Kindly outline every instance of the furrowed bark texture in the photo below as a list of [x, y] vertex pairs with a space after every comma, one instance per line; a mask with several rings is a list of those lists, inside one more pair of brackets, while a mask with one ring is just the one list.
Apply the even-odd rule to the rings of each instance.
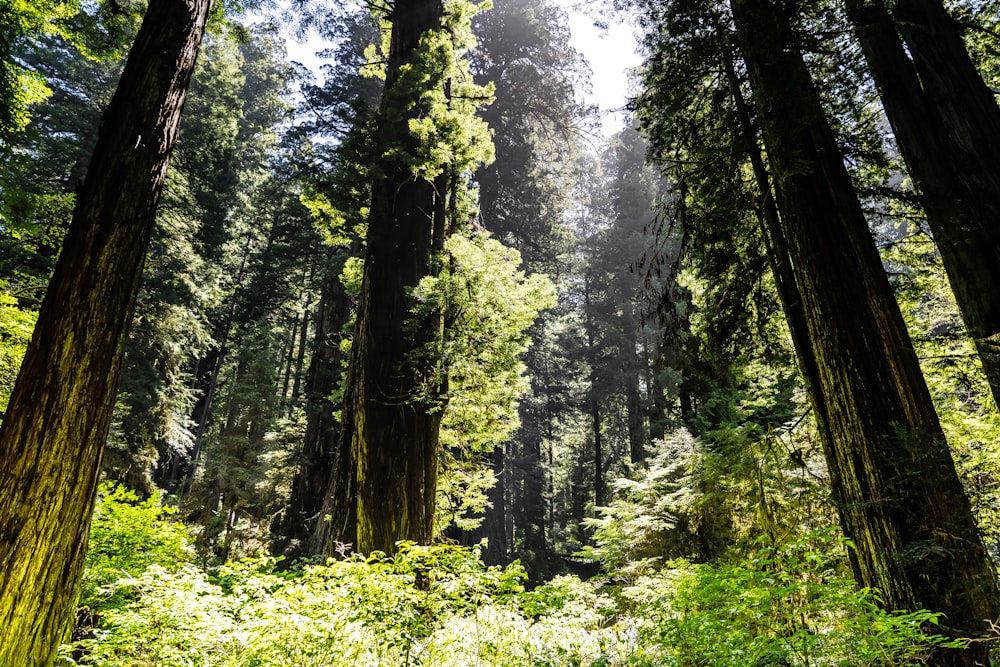
[[[813, 402], [826, 431], [825, 451], [844, 532], [856, 543], [855, 573], [860, 583], [880, 590], [889, 609], [928, 609], [946, 614], [941, 628], [956, 636], [974, 636], [986, 629], [985, 619], [996, 617], [997, 593], [992, 570], [903, 323], [860, 206], [785, 15], [768, 0], [732, 0], [739, 46], [745, 61], [775, 182], [781, 225], [799, 294], [817, 376]], [[986, 653], [978, 643], [966, 651], [942, 652], [934, 664], [973, 664]]]
[[0, 667], [48, 666], [69, 625], [83, 563], [101, 459], [117, 388], [122, 358], [156, 206], [209, 9], [210, 0], [151, 0], [114, 98], [104, 116], [100, 135], [64, 246], [40, 312], [35, 332], [22, 366], [0, 434]]
[[[446, 195], [425, 179], [415, 176], [409, 166], [384, 154], [392, 147], [413, 154], [417, 140], [409, 131], [409, 121], [427, 111], [413, 102], [414, 91], [400, 87], [401, 69], [412, 63], [422, 34], [440, 28], [444, 9], [441, 0], [397, 0], [391, 14], [391, 38], [385, 90], [380, 107], [380, 126], [377, 139], [382, 159], [373, 182], [364, 277], [353, 343], [345, 404], [344, 438], [340, 456], [349, 452], [355, 468], [341, 467], [341, 481], [331, 489], [331, 539], [356, 538], [356, 550], [365, 554], [375, 550], [392, 553], [401, 539], [427, 544], [432, 540], [441, 411], [433, 396], [423, 396], [425, 382], [433, 370], [433, 360], [416, 358], [414, 353], [436, 333], [437, 320], [418, 323], [413, 330], [403, 330], [410, 317], [408, 290], [431, 272], [435, 230], [444, 230], [442, 198]], [[356, 484], [356, 501], [339, 495], [337, 486], [350, 492], [350, 483]], [[351, 511], [355, 513], [356, 536], [351, 534]]]
[[[923, 206], [963, 319], [975, 343], [995, 400], [1000, 403], [1000, 298], [1000, 225], [1000, 161], [1000, 109], [971, 61], [956, 25], [939, 3], [922, 0], [908, 0], [894, 4], [895, 22], [883, 3], [849, 0], [845, 3], [901, 153], [920, 192]], [[907, 38], [905, 48], [900, 33]]]
[[[760, 198], [757, 215], [761, 237], [764, 243], [783, 314], [787, 323], [800, 374], [814, 405], [821, 403], [819, 363], [809, 341], [809, 330], [803, 307], [803, 300], [797, 285], [774, 191], [763, 153], [758, 143], [756, 127], [736, 71], [734, 55], [723, 45], [723, 68], [729, 85], [740, 126], [740, 137], [753, 171]], [[824, 442], [831, 438], [826, 418], [828, 413], [825, 407], [818, 407], [815, 411], [818, 429]], [[721, 26], [716, 22], [716, 30], [722, 35]], [[837, 480], [836, 471], [831, 471], [833, 478]]]

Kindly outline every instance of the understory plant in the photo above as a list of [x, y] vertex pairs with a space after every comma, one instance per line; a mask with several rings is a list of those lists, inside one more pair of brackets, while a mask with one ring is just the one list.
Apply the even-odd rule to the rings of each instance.
[[723, 667], [731, 665], [923, 665], [934, 646], [959, 646], [934, 632], [940, 615], [922, 610], [906, 613], [889, 613], [880, 608], [878, 591], [858, 588], [853, 580], [839, 574], [845, 548], [854, 548], [834, 528], [810, 533], [802, 539], [779, 547], [763, 547], [751, 558], [732, 564], [709, 565], [676, 561], [654, 575], [641, 577], [621, 592], [634, 617], [637, 648], [630, 665], [676, 665], [680, 667]]
[[[856, 589], [853, 582], [835, 573], [843, 546], [832, 530], [781, 548], [763, 548], [752, 558], [736, 564], [714, 565], [675, 561], [620, 588], [563, 574], [532, 590], [525, 590], [526, 573], [518, 563], [502, 568], [483, 566], [477, 548], [402, 544], [396, 556], [380, 554], [289, 566], [270, 558], [244, 560], [210, 571], [171, 558], [94, 588], [87, 601], [94, 624], [63, 649], [63, 664], [115, 667], [396, 667], [400, 666], [607, 667], [774, 665], [920, 665], [929, 648], [943, 641], [932, 633], [937, 617], [932, 613], [890, 614], [879, 609], [875, 592]], [[112, 530], [97, 531], [99, 557], [90, 559], [88, 576], [106, 583], [114, 561]], [[153, 525], [152, 540], [165, 529], [160, 515], [143, 509], [127, 519], [139, 535]], [[134, 542], [123, 543], [133, 568], [139, 564]], [[105, 510], [102, 522], [116, 515]]]

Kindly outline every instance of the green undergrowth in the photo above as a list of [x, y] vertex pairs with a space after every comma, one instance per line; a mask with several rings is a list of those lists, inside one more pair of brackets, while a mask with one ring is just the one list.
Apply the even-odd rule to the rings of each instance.
[[[97, 513], [104, 525], [94, 533], [90, 549], [101, 555], [90, 560], [89, 582], [76, 641], [63, 647], [63, 664], [140, 667], [391, 666], [571, 666], [894, 665], [921, 664], [926, 650], [939, 640], [925, 632], [937, 621], [930, 613], [891, 615], [878, 610], [874, 596], [831, 572], [830, 559], [807, 540], [781, 549], [761, 549], [755, 557], [736, 565], [705, 565], [676, 561], [622, 585], [611, 578], [590, 582], [562, 575], [533, 590], [525, 590], [526, 574], [518, 563], [501, 569], [482, 565], [477, 548], [403, 545], [395, 556], [377, 555], [289, 567], [271, 558], [250, 559], [208, 571], [178, 558], [177, 525], [126, 494], [107, 492]], [[121, 532], [139, 532], [147, 543], [160, 544], [168, 562], [146, 563], [154, 549], [134, 549], [136, 542], [117, 535], [113, 517], [123, 517]], [[127, 554], [115, 561], [113, 544], [124, 545]], [[110, 504], [142, 508], [137, 512], [111, 510]], [[115, 567], [123, 572], [112, 580]]]

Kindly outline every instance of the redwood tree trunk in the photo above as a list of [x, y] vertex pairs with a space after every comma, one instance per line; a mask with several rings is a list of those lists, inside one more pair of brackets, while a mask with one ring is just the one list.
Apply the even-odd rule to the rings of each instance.
[[277, 546], [290, 558], [313, 553], [322, 553], [322, 548], [313, 551], [307, 545], [323, 515], [322, 511], [337, 453], [340, 431], [335, 414], [336, 407], [330, 397], [341, 382], [343, 354], [340, 347], [343, 331], [350, 314], [350, 298], [346, 293], [340, 279], [345, 257], [341, 254], [331, 258], [317, 311], [312, 360], [307, 375], [306, 427], [296, 475], [293, 481], [290, 501], [278, 531], [283, 539]]
[[[915, 354], [852, 185], [785, 14], [768, 0], [731, 0], [738, 42], [745, 61], [773, 173], [782, 230], [802, 304], [809, 342], [817, 367], [817, 381], [810, 394], [825, 431], [825, 448], [834, 496], [845, 532], [856, 545], [855, 573], [861, 585], [879, 589], [888, 609], [928, 609], [946, 614], [941, 629], [955, 636], [975, 636], [987, 629], [986, 619], [997, 617], [998, 597], [991, 566], [939, 424]], [[973, 643], [967, 651], [940, 652], [934, 664], [971, 664], [985, 657], [985, 645]]]
[[585, 329], [590, 370], [589, 377], [590, 383], [589, 400], [589, 408], [594, 449], [594, 494], [595, 504], [598, 508], [604, 505], [604, 480], [602, 435], [600, 401], [599, 392], [598, 362], [595, 349], [596, 343], [595, 326], [593, 321], [590, 280], [588, 276], [584, 278], [584, 295]]
[[491, 454], [489, 460], [497, 481], [488, 492], [489, 507], [486, 511], [483, 523], [478, 530], [473, 533], [477, 538], [473, 543], [478, 543], [484, 536], [487, 540], [487, 545], [481, 555], [485, 564], [490, 565], [506, 566], [510, 561], [506, 528], [508, 511], [507, 498], [509, 472], [505, 463], [505, 444], [497, 446]]
[[345, 398], [341, 454], [328, 504], [334, 525], [324, 541], [356, 542], [356, 551], [393, 553], [400, 539], [427, 544], [432, 540], [441, 411], [435, 397], [422, 390], [433, 369], [433, 360], [415, 358], [414, 353], [435, 334], [437, 322], [422, 322], [403, 330], [412, 306], [407, 291], [431, 273], [435, 231], [447, 228], [439, 218], [444, 210], [434, 183], [415, 175], [406, 161], [386, 155], [390, 151], [414, 155], [418, 140], [410, 132], [409, 121], [427, 112], [414, 98], [413, 81], [400, 85], [401, 68], [414, 62], [419, 39], [426, 32], [440, 28], [443, 14], [443, 0], [397, 0], [391, 13], [391, 37], [385, 88], [379, 110], [378, 155], [384, 156], [373, 180], [364, 275]]
[[102, 119], [101, 131], [64, 246], [51, 281], [0, 432], [0, 667], [48, 666], [69, 625], [81, 573], [101, 459], [116, 394], [125, 342], [159, 195], [209, 9], [210, 0], [151, 0], [115, 95]]
[[[973, 337], [995, 400], [1000, 403], [1000, 263], [1000, 165], [995, 158], [1000, 148], [1000, 109], [972, 63], [953, 21], [939, 4], [923, 0], [910, 0], [895, 4], [896, 24], [883, 4], [849, 0], [845, 3], [902, 155], [921, 194], [921, 200], [965, 325]], [[899, 35], [901, 31], [906, 37], [906, 48]]]

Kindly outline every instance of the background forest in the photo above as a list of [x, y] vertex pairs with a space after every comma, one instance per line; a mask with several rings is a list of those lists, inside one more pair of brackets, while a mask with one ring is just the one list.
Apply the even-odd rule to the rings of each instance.
[[[587, 100], [588, 62], [571, 46], [567, 9], [552, 0], [400, 1], [245, 7], [219, 3], [211, 10], [155, 212], [106, 431], [90, 460], [101, 462], [95, 500], [83, 573], [59, 585], [68, 611], [34, 648], [19, 648], [17, 581], [4, 577], [0, 666], [59, 665], [988, 665], [1000, 609], [993, 564], [1000, 555], [999, 303], [1000, 249], [993, 222], [1000, 213], [998, 10], [992, 0], [788, 3], [766, 0], [585, 3], [594, 22], [628, 21], [640, 35], [642, 56], [625, 125], [607, 137]], [[145, 3], [0, 3], [0, 418], [0, 469], [14, 468], [15, 385], [26, 350], [46, 338], [44, 299], [86, 192], [84, 187], [132, 43], [138, 44]], [[323, 38], [319, 72], [290, 61], [286, 44], [311, 32]], [[414, 28], [428, 7], [438, 8], [429, 30]], [[0, 514], [28, 505], [0, 494]], [[14, 523], [0, 523], [0, 539], [15, 544]], [[11, 545], [0, 560], [12, 573], [19, 558]], [[392, 385], [369, 384], [387, 367]], [[39, 556], [52, 570], [76, 567]]]

